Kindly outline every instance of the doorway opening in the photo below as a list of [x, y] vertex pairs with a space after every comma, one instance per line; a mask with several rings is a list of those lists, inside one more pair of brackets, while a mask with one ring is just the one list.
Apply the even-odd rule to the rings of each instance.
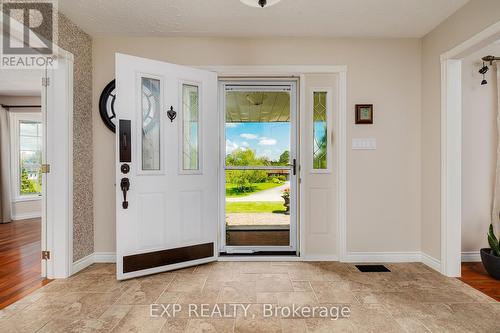
[[46, 76], [43, 70], [13, 70], [1, 69], [0, 82], [0, 259], [3, 264], [0, 273], [0, 285], [8, 286], [0, 294], [0, 309], [6, 306], [46, 283], [46, 261], [42, 259], [42, 250], [46, 248], [44, 206], [46, 199], [45, 195], [46, 181], [44, 174], [45, 152], [45, 122], [44, 101], [45, 89], [42, 85], [42, 78]]
[[222, 169], [221, 182], [223, 210], [221, 232], [221, 253], [229, 254], [256, 253], [280, 253], [297, 251], [297, 207], [298, 190], [297, 181], [298, 177], [297, 134], [297, 81], [220, 81], [220, 101], [223, 126]]

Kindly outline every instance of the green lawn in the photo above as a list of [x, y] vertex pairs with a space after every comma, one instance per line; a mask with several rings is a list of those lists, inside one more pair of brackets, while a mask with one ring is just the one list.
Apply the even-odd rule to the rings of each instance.
[[263, 182], [265, 183], [255, 183], [251, 184], [252, 191], [248, 192], [238, 192], [236, 189], [236, 184], [226, 183], [226, 197], [239, 197], [246, 196], [253, 193], [264, 190], [272, 188], [283, 185], [283, 183], [282, 183]]
[[285, 213], [285, 208], [282, 202], [226, 202], [226, 213]]

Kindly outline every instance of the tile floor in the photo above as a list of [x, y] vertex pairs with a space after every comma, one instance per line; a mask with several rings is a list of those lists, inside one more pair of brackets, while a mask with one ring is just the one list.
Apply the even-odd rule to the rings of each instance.
[[[111, 264], [95, 264], [66, 280], [56, 280], [0, 312], [0, 332], [243, 332], [474, 332], [500, 332], [500, 304], [457, 279], [446, 278], [419, 263], [401, 264], [387, 264], [392, 273], [359, 273], [354, 265], [322, 262], [219, 262], [167, 273], [120, 282], [116, 281], [114, 274], [115, 266]], [[333, 320], [316, 315], [312, 318], [263, 318], [263, 303], [285, 306], [293, 304], [301, 306], [346, 306], [350, 308], [350, 317]], [[208, 319], [189, 317], [187, 309], [188, 303], [204, 304], [242, 303], [250, 305], [247, 317], [241, 309], [229, 318]], [[182, 305], [182, 309], [175, 318], [149, 316], [151, 303]]]

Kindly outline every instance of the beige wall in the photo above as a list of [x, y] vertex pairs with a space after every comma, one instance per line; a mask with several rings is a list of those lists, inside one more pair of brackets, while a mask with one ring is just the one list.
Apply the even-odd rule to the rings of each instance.
[[440, 185], [441, 181], [440, 176], [440, 93], [440, 55], [444, 52], [463, 42], [474, 35], [500, 20], [500, 0], [472, 0], [423, 38], [422, 45], [422, 172], [422, 251], [435, 258], [440, 260]]
[[491, 221], [491, 214], [495, 176], [497, 141], [496, 119], [497, 115], [497, 83], [495, 70], [491, 67], [487, 75], [488, 85], [479, 85], [483, 77], [477, 72], [482, 66], [481, 57], [491, 54], [495, 55], [500, 54], [500, 44], [494, 44], [463, 59], [462, 68], [463, 135], [462, 142], [462, 252], [478, 251], [482, 247], [487, 247], [486, 231]]
[[[114, 135], [103, 124], [98, 114], [98, 98], [105, 85], [114, 78], [114, 53], [119, 52], [181, 64], [205, 65], [302, 64], [340, 64], [348, 66], [348, 139], [361, 137], [373, 137], [377, 139], [377, 151], [348, 151], [348, 251], [419, 251], [421, 243], [420, 231], [421, 211], [421, 116], [421, 41], [417, 39], [244, 39], [200, 38], [94, 38], [93, 43], [93, 80], [94, 84], [93, 115], [94, 158], [93, 163], [95, 252], [115, 252]], [[374, 103], [375, 124], [371, 126], [354, 126], [354, 107], [356, 103]]]

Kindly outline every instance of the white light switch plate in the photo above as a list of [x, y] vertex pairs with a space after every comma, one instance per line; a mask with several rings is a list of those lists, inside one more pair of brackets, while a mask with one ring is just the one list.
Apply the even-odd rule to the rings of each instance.
[[376, 139], [374, 138], [353, 138], [352, 141], [352, 149], [355, 150], [375, 150], [376, 148]]

